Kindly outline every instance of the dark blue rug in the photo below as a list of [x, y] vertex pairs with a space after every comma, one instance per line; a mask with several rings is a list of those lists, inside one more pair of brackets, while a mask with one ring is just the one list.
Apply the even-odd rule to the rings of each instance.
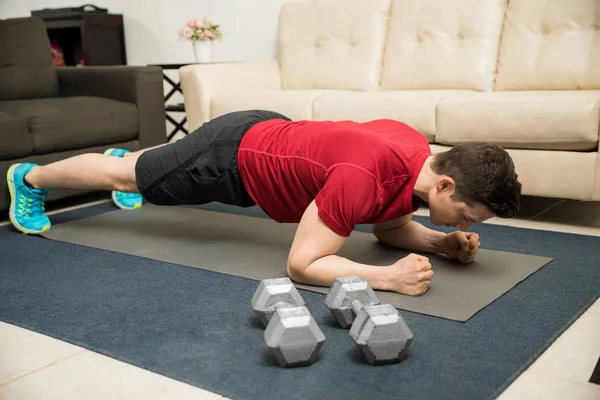
[[[408, 312], [401, 312], [415, 335], [408, 358], [400, 364], [374, 367], [365, 363], [346, 330], [338, 328], [323, 303], [324, 295], [306, 291], [301, 292], [327, 338], [320, 360], [313, 366], [283, 370], [265, 349], [262, 327], [252, 314], [249, 301], [256, 288], [256, 281], [248, 279], [20, 234], [8, 226], [0, 227], [0, 320], [57, 338], [187, 383], [236, 399], [365, 399], [388, 398], [429, 399], [494, 399], [600, 296], [600, 238], [483, 224], [472, 229], [480, 234], [484, 248], [551, 257], [555, 259], [464, 323]], [[110, 203], [52, 216], [53, 224], [115, 210]], [[259, 209], [242, 209], [213, 204], [198, 208], [265, 217]], [[421, 222], [429, 226], [428, 219], [416, 217]]]

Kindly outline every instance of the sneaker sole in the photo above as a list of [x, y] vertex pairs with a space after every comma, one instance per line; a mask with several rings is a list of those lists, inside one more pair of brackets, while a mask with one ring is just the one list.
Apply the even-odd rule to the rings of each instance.
[[139, 203], [138, 203], [132, 207], [128, 207], [119, 202], [118, 201], [116, 197], [116, 192], [114, 191], [112, 191], [112, 195], [111, 196], [114, 204], [119, 208], [125, 210], [132, 210], [141, 208], [143, 206]]
[[14, 182], [14, 172], [16, 168], [22, 164], [18, 163], [20, 164], [15, 164], [10, 167], [7, 173], [7, 183], [11, 199], [11, 203], [9, 213], [9, 218], [14, 227], [21, 232], [25, 234], [40, 234], [49, 230], [51, 230], [49, 226], [44, 227], [41, 231], [35, 230], [31, 230], [24, 227], [17, 221], [15, 214], [15, 203], [16, 205]]

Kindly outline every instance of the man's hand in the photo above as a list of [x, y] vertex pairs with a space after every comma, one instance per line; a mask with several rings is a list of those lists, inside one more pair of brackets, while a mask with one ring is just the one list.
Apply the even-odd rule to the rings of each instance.
[[457, 231], [446, 235], [443, 240], [445, 254], [449, 257], [460, 261], [461, 262], [466, 264], [472, 262], [475, 257], [480, 246], [479, 235], [475, 233], [469, 232]]
[[434, 274], [433, 270], [428, 258], [417, 254], [412, 253], [387, 268], [389, 273], [386, 278], [387, 282], [390, 287], [389, 289], [399, 293], [414, 296], [419, 296], [425, 293], [428, 289]]

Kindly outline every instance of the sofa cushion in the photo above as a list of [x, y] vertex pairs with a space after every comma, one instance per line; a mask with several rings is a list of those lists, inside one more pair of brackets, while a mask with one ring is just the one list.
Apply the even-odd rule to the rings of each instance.
[[20, 117], [1, 112], [0, 113], [0, 159], [4, 160], [16, 158], [29, 155], [33, 152], [33, 140], [31, 135], [28, 130], [26, 119]]
[[320, 91], [314, 102], [313, 120], [343, 120], [366, 121], [376, 119], [392, 119], [404, 122], [425, 135], [430, 142], [434, 141], [436, 128], [435, 111], [437, 102], [446, 97], [452, 98], [464, 96], [469, 96], [476, 92], [464, 91], [394, 91], [359, 93], [348, 91]]
[[52, 61], [50, 46], [45, 24], [41, 19], [35, 17], [0, 20], [0, 100], [36, 98], [57, 96], [59, 91], [57, 76]]
[[374, 90], [379, 82], [390, 0], [306, 0], [295, 2], [288, 2], [283, 5], [279, 17], [279, 28], [278, 41], [282, 88], [287, 89], [323, 89]]
[[522, 0], [511, 1], [507, 9], [506, 20], [499, 56], [498, 74], [496, 82], [496, 90], [542, 90], [557, 89], [561, 90], [600, 89], [600, 5], [598, 0]]
[[449, 98], [440, 101], [437, 108], [437, 128], [436, 141], [443, 144], [455, 144], [471, 141], [483, 141], [492, 142], [510, 148], [550, 150], [598, 150], [600, 109], [600, 91], [536, 91], [534, 92], [494, 92], [482, 93], [466, 98]]
[[264, 109], [278, 112], [293, 120], [308, 120], [312, 119], [312, 103], [316, 95], [320, 91], [302, 90], [295, 91], [291, 90], [285, 91], [275, 90], [277, 91], [267, 91], [245, 92], [230, 94], [219, 95], [211, 98], [210, 109], [210, 119], [214, 118], [229, 112], [246, 110], [251, 109]]
[[0, 103], [0, 112], [4, 112], [25, 118], [33, 138], [34, 146], [34, 154], [41, 154], [56, 151], [61, 151], [134, 139], [138, 131], [138, 122], [137, 109], [134, 104], [104, 98], [88, 97], [72, 97], [70, 98], [58, 98], [4, 101]]
[[464, 0], [456, 1], [434, 0], [392, 0], [381, 80], [381, 88], [387, 90], [412, 89], [453, 89], [492, 90], [499, 45], [507, 0]]

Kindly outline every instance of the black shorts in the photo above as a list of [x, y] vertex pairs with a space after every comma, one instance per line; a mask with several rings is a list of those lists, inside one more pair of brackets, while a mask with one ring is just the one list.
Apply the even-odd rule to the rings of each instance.
[[289, 118], [275, 112], [259, 110], [251, 110], [226, 114], [207, 122], [185, 137], [173, 143], [142, 153], [138, 159], [135, 168], [137, 186], [145, 201], [157, 205], [186, 205], [203, 204], [215, 201], [221, 203], [245, 207], [249, 207], [255, 204], [249, 195], [241, 179], [237, 163], [238, 148], [244, 135], [250, 127], [259, 122], [272, 119], [280, 119], [289, 120]]

